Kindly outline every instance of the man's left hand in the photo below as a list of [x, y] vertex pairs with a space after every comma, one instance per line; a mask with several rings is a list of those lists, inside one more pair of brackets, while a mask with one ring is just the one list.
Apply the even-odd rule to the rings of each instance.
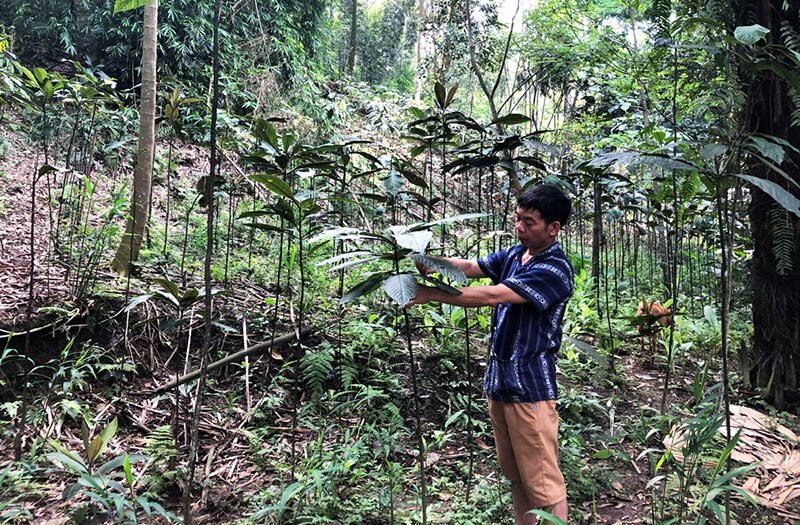
[[418, 304], [425, 304], [433, 300], [433, 292], [437, 289], [423, 285], [418, 285], [417, 294], [409, 303], [405, 305], [405, 309]]

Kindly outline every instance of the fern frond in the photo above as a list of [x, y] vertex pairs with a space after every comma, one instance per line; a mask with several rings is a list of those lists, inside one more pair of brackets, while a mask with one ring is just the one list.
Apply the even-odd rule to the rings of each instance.
[[795, 126], [800, 126], [800, 91], [792, 87], [788, 92], [789, 96], [792, 101], [793, 109], [791, 114], [791, 118], [790, 125], [794, 127]]
[[303, 379], [308, 389], [315, 394], [319, 394], [323, 391], [323, 386], [328, 377], [332, 373], [333, 367], [333, 352], [329, 345], [321, 345], [320, 347], [307, 351], [300, 361], [300, 366], [302, 371]]
[[783, 38], [783, 42], [791, 51], [800, 52], [800, 34], [792, 27], [791, 22], [787, 20], [782, 20], [780, 31]]
[[653, 16], [657, 29], [656, 39], [664, 38], [667, 39], [671, 38], [670, 24], [671, 4], [671, 0], [653, 0], [652, 8], [653, 10]]
[[776, 270], [779, 275], [785, 275], [793, 270], [793, 266], [792, 256], [794, 248], [793, 237], [793, 229], [790, 220], [788, 210], [774, 203], [770, 211], [770, 218], [773, 244], [772, 249], [776, 264]]
[[698, 172], [691, 172], [691, 174], [683, 177], [680, 183], [679, 194], [683, 201], [688, 201], [695, 197], [701, 184], [700, 176]]

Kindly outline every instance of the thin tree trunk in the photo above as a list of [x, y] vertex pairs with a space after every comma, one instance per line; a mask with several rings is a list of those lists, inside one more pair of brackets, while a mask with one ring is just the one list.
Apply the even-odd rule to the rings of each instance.
[[346, 67], [346, 74], [348, 78], [352, 78], [353, 74], [356, 50], [357, 38], [358, 1], [359, 0], [351, 0], [350, 25], [350, 29], [348, 47], [348, 51]]
[[114, 270], [122, 275], [126, 276], [130, 273], [131, 263], [137, 260], [148, 218], [148, 203], [152, 181], [153, 155], [155, 144], [156, 71], [157, 53], [157, 24], [158, 0], [153, 0], [144, 7], [144, 15], [142, 53], [142, 94], [141, 98], [139, 139], [130, 216], [124, 234], [111, 265]]
[[214, 185], [217, 168], [217, 133], [216, 129], [217, 121], [219, 74], [219, 43], [218, 38], [221, 4], [221, 0], [216, 0], [215, 7], [213, 46], [213, 94], [211, 108], [211, 127], [210, 134], [211, 148], [209, 178], [205, 189], [207, 206], [206, 227], [207, 238], [204, 271], [205, 298], [204, 305], [204, 336], [201, 354], [201, 369], [199, 382], [192, 421], [190, 449], [183, 498], [184, 525], [191, 525], [192, 521], [191, 504], [191, 493], [194, 480], [194, 476], [199, 443], [199, 418], [205, 392], [209, 353], [211, 343], [212, 313], [211, 272], [211, 265], [213, 252], [214, 202]]

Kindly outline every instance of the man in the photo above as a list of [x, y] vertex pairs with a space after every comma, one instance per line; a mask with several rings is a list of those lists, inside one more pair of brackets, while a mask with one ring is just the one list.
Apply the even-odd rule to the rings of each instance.
[[[568, 221], [572, 201], [555, 185], [538, 185], [527, 190], [518, 197], [514, 222], [519, 244], [474, 261], [461, 259], [445, 259], [461, 268], [468, 278], [492, 278], [493, 285], [462, 287], [460, 295], [453, 295], [437, 288], [420, 286], [417, 295], [407, 306], [432, 302], [441, 302], [464, 307], [497, 306], [494, 319], [495, 331], [490, 350], [484, 384], [487, 395], [499, 462], [503, 473], [512, 482], [512, 497], [517, 525], [536, 523], [536, 515], [526, 514], [531, 509], [543, 509], [567, 522], [566, 488], [557, 461], [558, 456], [555, 363], [562, 336], [561, 325], [567, 302], [573, 292], [574, 276], [572, 267], [557, 241], [558, 232]], [[417, 265], [423, 274], [430, 273], [430, 269]]]

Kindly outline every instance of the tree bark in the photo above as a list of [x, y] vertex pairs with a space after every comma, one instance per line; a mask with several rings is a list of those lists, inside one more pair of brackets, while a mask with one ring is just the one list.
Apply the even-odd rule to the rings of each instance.
[[126, 224], [125, 232], [111, 264], [113, 270], [125, 276], [130, 273], [131, 263], [137, 260], [148, 219], [148, 202], [151, 189], [155, 139], [156, 76], [157, 50], [157, 24], [158, 0], [152, 0], [144, 9], [142, 56], [142, 78], [139, 137], [130, 216]]
[[351, 19], [346, 70], [347, 78], [352, 78], [356, 51], [357, 35], [358, 2], [358, 0], [351, 0]]
[[417, 25], [416, 56], [416, 63], [414, 87], [414, 99], [416, 104], [420, 104], [421, 100], [422, 84], [421, 74], [422, 62], [424, 57], [423, 42], [423, 34], [427, 17], [425, 7], [425, 0], [418, 0], [418, 11], [419, 19]]
[[[798, 393], [798, 362], [800, 358], [800, 219], [790, 213], [788, 223], [793, 241], [792, 268], [783, 272], [779, 271], [773, 248], [776, 227], [770, 217], [770, 210], [779, 205], [769, 196], [757, 188], [751, 186], [751, 201], [749, 211], [754, 249], [751, 270], [753, 325], [753, 343], [750, 374], [750, 379], [755, 386], [765, 389], [774, 405], [780, 409], [788, 402], [796, 402], [800, 397]], [[766, 68], [756, 72], [745, 72], [744, 80], [750, 84], [745, 124], [748, 132], [770, 135], [786, 140], [796, 148], [800, 148], [800, 128], [791, 126], [791, 113], [795, 108], [789, 95], [789, 85], [775, 70]], [[757, 22], [771, 31], [766, 36], [769, 45], [783, 45], [781, 23], [788, 22], [795, 32], [800, 31], [800, 15], [795, 8], [783, 10], [783, 0], [760, 0], [753, 5]], [[799, 198], [800, 192], [797, 187], [756, 161], [750, 171], [771, 180]], [[786, 147], [787, 158], [781, 166], [795, 182], [800, 183], [800, 155]], [[782, 61], [788, 75], [798, 75], [788, 60], [777, 55], [776, 61]], [[751, 14], [741, 9], [739, 25], [753, 24], [744, 18]]]

